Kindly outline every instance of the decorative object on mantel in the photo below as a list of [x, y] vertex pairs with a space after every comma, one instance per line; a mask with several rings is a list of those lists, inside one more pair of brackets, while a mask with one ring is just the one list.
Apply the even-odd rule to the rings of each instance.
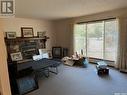
[[33, 32], [33, 28], [31, 27], [21, 27], [22, 38], [23, 37], [33, 37], [34, 36]]
[[6, 37], [9, 39], [15, 39], [16, 37], [16, 32], [6, 32]]
[[37, 32], [37, 37], [42, 38], [46, 36], [46, 31], [41, 31], [43, 32]]
[[12, 61], [19, 61], [23, 59], [22, 56], [21, 52], [16, 52], [18, 53], [12, 53], [10, 54], [11, 56]]

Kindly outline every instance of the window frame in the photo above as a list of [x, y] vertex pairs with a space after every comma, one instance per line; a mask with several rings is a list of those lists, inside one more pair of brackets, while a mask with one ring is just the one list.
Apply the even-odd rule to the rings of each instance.
[[[106, 38], [105, 40], [106, 33], [105, 32], [106, 28], [105, 30], [105, 25], [106, 21], [117, 21], [117, 19], [115, 18], [108, 18], [110, 19], [105, 19], [92, 21], [84, 22], [76, 23], [80, 25], [80, 24], [84, 24], [84, 26], [86, 30], [85, 29], [86, 33], [86, 37], [85, 35], [86, 41], [85, 39], [86, 44], [85, 48], [86, 54], [85, 55], [90, 58], [102, 60], [113, 62], [115, 62], [115, 60], [113, 60], [105, 59], [105, 49], [106, 45], [105, 47], [105, 42]], [[102, 33], [103, 37], [103, 49], [102, 54], [103, 52], [102, 56], [103, 54], [102, 59], [100, 58], [92, 57], [88, 56], [88, 44], [87, 46], [88, 42], [87, 44], [88, 40], [87, 42], [88, 38], [88, 24], [91, 23], [98, 23], [101, 22], [103, 23], [103, 35]], [[119, 46], [115, 47], [118, 48], [118, 47]], [[118, 37], [119, 40], [119, 35]], [[118, 33], [119, 34], [119, 30]], [[75, 40], [75, 36], [74, 39]], [[117, 28], [118, 28], [118, 27], [117, 26]], [[74, 36], [74, 35], [73, 34], [73, 36]], [[74, 41], [74, 42], [75, 42], [76, 41]], [[117, 43], [118, 43], [118, 42], [117, 41]], [[75, 46], [75, 43], [74, 44]]]

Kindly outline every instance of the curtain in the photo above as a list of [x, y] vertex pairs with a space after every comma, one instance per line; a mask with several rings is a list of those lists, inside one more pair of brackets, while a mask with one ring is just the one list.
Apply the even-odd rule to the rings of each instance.
[[127, 20], [124, 18], [119, 18], [118, 22], [119, 20], [119, 37], [118, 50], [118, 54], [117, 61], [116, 64], [117, 62], [116, 67], [122, 72], [127, 72]]
[[119, 56], [121, 56], [119, 58], [118, 69], [123, 72], [127, 72], [127, 50], [125, 49], [121, 49], [120, 52]]

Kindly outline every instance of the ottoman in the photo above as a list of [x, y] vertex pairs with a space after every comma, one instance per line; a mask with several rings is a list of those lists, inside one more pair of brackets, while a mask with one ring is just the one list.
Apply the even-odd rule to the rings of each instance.
[[109, 74], [109, 70], [107, 66], [106, 62], [102, 61], [97, 62], [98, 65], [96, 67], [98, 76], [99, 75]]
[[103, 75], [107, 74], [108, 76], [109, 72], [109, 70], [106, 66], [106, 68], [100, 68], [97, 64], [96, 69], [97, 67], [97, 74], [99, 75]]

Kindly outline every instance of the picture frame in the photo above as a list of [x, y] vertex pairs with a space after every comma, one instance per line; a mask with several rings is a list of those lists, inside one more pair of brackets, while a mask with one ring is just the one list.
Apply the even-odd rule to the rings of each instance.
[[33, 32], [33, 28], [31, 27], [21, 27], [21, 31], [22, 37], [33, 37], [34, 36]]
[[37, 37], [42, 38], [46, 36], [46, 31], [42, 31], [44, 32], [37, 32]]
[[9, 39], [15, 39], [16, 37], [16, 32], [6, 32], [6, 38]]
[[19, 61], [23, 59], [21, 52], [15, 52], [17, 53], [12, 53], [10, 54], [12, 61]]
[[20, 50], [20, 46], [17, 44], [13, 44], [9, 46], [10, 50], [10, 53], [17, 52], [21, 51]]

